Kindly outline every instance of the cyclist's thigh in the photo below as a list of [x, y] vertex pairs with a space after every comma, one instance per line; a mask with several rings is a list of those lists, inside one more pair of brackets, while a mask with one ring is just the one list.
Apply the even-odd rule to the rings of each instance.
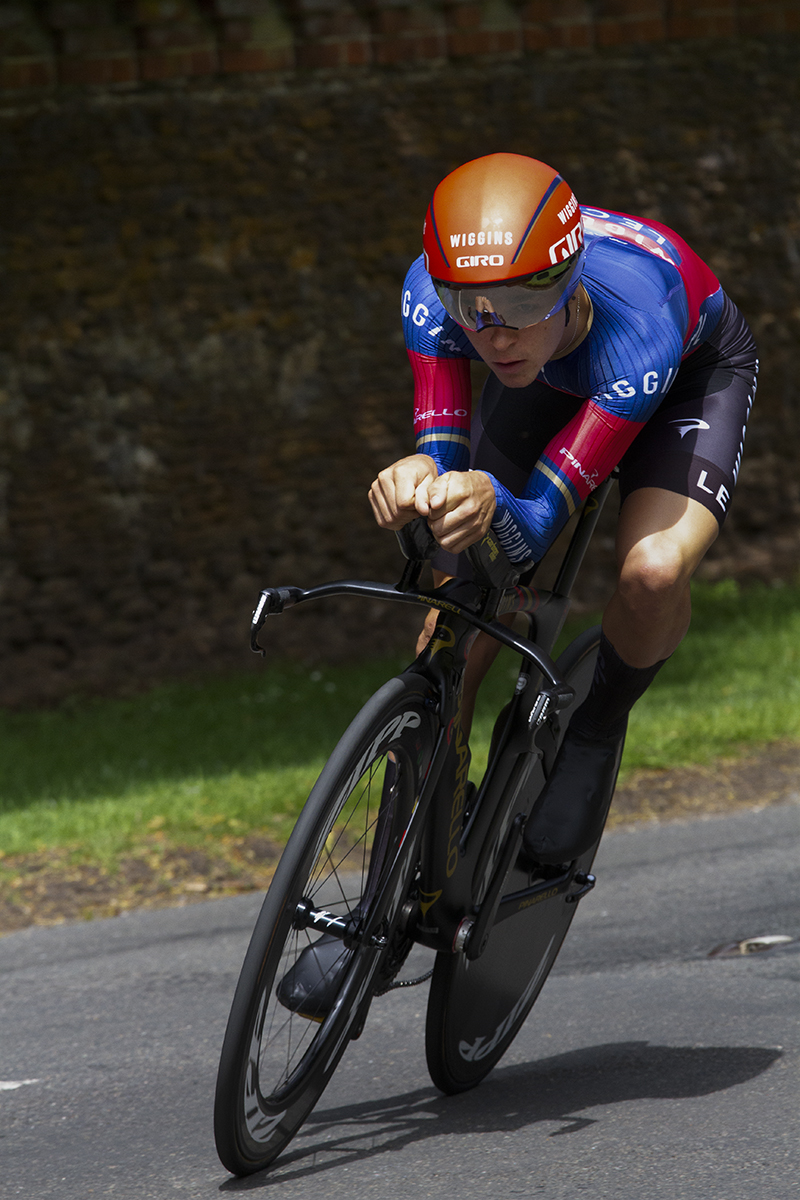
[[756, 389], [758, 365], [755, 345], [745, 320], [727, 297], [717, 331], [681, 365], [675, 382], [662, 405], [650, 419], [620, 463], [620, 492], [622, 501], [639, 488], [656, 487], [696, 500], [709, 510], [721, 526], [725, 519], [740, 467], [748, 421]]

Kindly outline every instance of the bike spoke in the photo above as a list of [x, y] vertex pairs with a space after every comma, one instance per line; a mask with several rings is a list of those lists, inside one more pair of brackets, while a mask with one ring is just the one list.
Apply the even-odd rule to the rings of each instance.
[[[410, 699], [393, 699], [369, 717], [366, 727], [358, 731], [348, 755], [320, 783], [303, 813], [267, 895], [237, 993], [237, 1001], [250, 989], [249, 1009], [234, 1008], [226, 1037], [215, 1108], [215, 1134], [222, 1159], [236, 1170], [251, 1170], [270, 1161], [296, 1130], [365, 1016], [370, 997], [366, 986], [385, 982], [403, 960], [404, 943], [392, 937], [400, 917], [400, 897], [384, 895], [387, 872], [396, 859], [410, 820], [418, 775], [428, 767], [424, 757], [433, 745], [430, 721], [423, 726], [424, 742], [415, 732], [413, 748], [389, 737], [412, 703], [422, 710], [413, 687]], [[344, 942], [345, 931], [367, 912], [384, 940]], [[325, 913], [337, 919], [332, 931]]]
[[[368, 867], [369, 840], [377, 825], [378, 819], [377, 815], [370, 821], [370, 797], [366, 801], [366, 820], [364, 832], [357, 837], [352, 846], [347, 847], [339, 860], [334, 859], [335, 852], [363, 805], [365, 796], [371, 797], [372, 782], [377, 770], [377, 765], [373, 765], [358, 797], [351, 805], [351, 810], [344, 825], [340, 827], [333, 847], [323, 846], [323, 853], [327, 862], [327, 870], [322, 874], [322, 860], [320, 864], [320, 873], [312, 876], [314, 885], [310, 894], [310, 899], [330, 881], [334, 881], [339, 891], [342, 904], [347, 905], [348, 901], [338, 873], [347, 869], [348, 862], [357, 852], [361, 856], [361, 879], [365, 879]], [[333, 907], [329, 901], [328, 907]]]

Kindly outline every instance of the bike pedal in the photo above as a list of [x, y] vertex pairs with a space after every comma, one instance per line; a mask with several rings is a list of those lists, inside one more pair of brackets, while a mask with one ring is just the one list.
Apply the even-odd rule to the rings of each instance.
[[574, 893], [568, 894], [565, 898], [567, 903], [573, 904], [576, 903], [593, 889], [596, 883], [596, 877], [590, 873], [580, 872], [576, 872], [572, 882], [578, 885], [580, 890]]

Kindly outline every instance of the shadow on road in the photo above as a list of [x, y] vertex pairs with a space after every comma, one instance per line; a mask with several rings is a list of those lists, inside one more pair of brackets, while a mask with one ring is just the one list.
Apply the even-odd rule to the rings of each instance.
[[539, 1122], [561, 1122], [549, 1137], [575, 1133], [602, 1120], [602, 1115], [588, 1118], [576, 1114], [620, 1103], [651, 1099], [684, 1099], [706, 1096], [749, 1081], [767, 1070], [782, 1054], [775, 1048], [745, 1047], [680, 1048], [650, 1045], [645, 1042], [622, 1042], [589, 1047], [532, 1063], [497, 1069], [480, 1088], [448, 1099], [429, 1086], [387, 1100], [356, 1104], [313, 1112], [291, 1150], [268, 1172], [241, 1179], [227, 1179], [220, 1191], [254, 1190], [308, 1178], [350, 1162], [361, 1162], [429, 1138], [455, 1134], [518, 1131]]

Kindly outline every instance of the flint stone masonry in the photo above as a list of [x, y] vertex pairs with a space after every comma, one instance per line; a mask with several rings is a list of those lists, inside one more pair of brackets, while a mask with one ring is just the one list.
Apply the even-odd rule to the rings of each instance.
[[[366, 487], [379, 467], [410, 450], [411, 378], [400, 335], [399, 293], [407, 265], [418, 252], [424, 208], [438, 179], [463, 160], [501, 148], [536, 155], [561, 168], [582, 200], [657, 218], [675, 227], [708, 259], [755, 327], [763, 366], [739, 494], [713, 561], [769, 577], [778, 568], [758, 548], [767, 530], [783, 536], [786, 575], [796, 570], [800, 506], [798, 374], [800, 191], [797, 39], [722, 38], [579, 50], [545, 49], [517, 61], [441, 63], [401, 70], [376, 67], [106, 87], [18, 89], [0, 96], [0, 251], [4, 280], [0, 310], [0, 704], [49, 703], [73, 692], [118, 691], [194, 671], [250, 665], [246, 625], [260, 587], [360, 575], [392, 581], [401, 565], [393, 537], [376, 530], [366, 502]], [[417, 617], [403, 608], [353, 602], [298, 610], [270, 624], [271, 650], [317, 660], [406, 645]], [[68, 13], [92, 6], [64, 2], [35, 10]], [[292, 30], [315, 8], [296, 4]], [[153, 13], [160, 5], [140, 3], [130, 11]]]

